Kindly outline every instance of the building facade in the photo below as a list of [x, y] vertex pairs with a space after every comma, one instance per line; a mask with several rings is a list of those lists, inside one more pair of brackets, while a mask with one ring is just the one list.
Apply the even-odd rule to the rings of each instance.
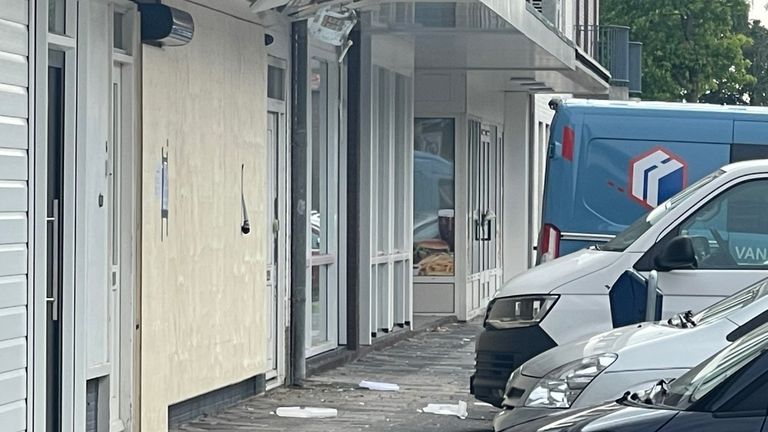
[[[0, 430], [81, 431], [159, 431], [239, 399], [288, 383], [300, 383], [308, 372], [353, 358], [432, 319], [451, 316], [464, 321], [478, 315], [502, 283], [532, 265], [551, 112], [546, 106], [550, 94], [607, 96], [611, 73], [588, 54], [578, 35], [582, 26], [598, 24], [597, 0], [506, 1], [500, 0], [336, 2], [262, 0], [256, 1], [0, 0]], [[317, 28], [328, 15], [355, 26], [338, 44]], [[159, 37], [156, 30], [171, 15], [179, 30]]]

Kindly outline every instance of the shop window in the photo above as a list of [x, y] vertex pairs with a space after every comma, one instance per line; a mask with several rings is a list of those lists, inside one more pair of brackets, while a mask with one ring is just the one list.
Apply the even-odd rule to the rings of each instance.
[[441, 119], [421, 118], [415, 120], [414, 133], [414, 264], [417, 268], [417, 274], [421, 276], [452, 276], [454, 272], [455, 209], [454, 205], [455, 171], [454, 165], [455, 159], [455, 119]]

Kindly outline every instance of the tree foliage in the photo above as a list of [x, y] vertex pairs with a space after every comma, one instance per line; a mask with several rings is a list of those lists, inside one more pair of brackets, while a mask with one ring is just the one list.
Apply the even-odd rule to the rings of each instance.
[[750, 61], [744, 56], [753, 41], [748, 35], [751, 30], [748, 19], [749, 6], [746, 0], [601, 0], [601, 25], [625, 25], [631, 28], [632, 40], [643, 42], [643, 99], [698, 102], [715, 95], [726, 98], [733, 98], [732, 103], [742, 96], [746, 88], [758, 82], [750, 72]]

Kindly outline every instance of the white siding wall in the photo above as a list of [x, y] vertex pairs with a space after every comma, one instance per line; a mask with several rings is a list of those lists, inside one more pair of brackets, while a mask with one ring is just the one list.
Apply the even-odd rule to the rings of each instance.
[[27, 282], [27, 254], [28, 166], [28, 63], [29, 43], [28, 24], [29, 16], [27, 0], [0, 0], [0, 430], [10, 432], [26, 430], [26, 406]]

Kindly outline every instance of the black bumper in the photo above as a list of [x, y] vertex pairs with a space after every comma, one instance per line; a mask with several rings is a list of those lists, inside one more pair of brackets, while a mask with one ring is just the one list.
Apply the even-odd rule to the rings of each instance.
[[475, 372], [470, 379], [470, 392], [478, 399], [500, 408], [504, 397], [504, 392], [507, 381], [512, 371], [531, 358], [556, 346], [556, 344], [548, 334], [538, 326], [500, 330], [492, 328], [485, 328], [477, 338], [476, 347]]

